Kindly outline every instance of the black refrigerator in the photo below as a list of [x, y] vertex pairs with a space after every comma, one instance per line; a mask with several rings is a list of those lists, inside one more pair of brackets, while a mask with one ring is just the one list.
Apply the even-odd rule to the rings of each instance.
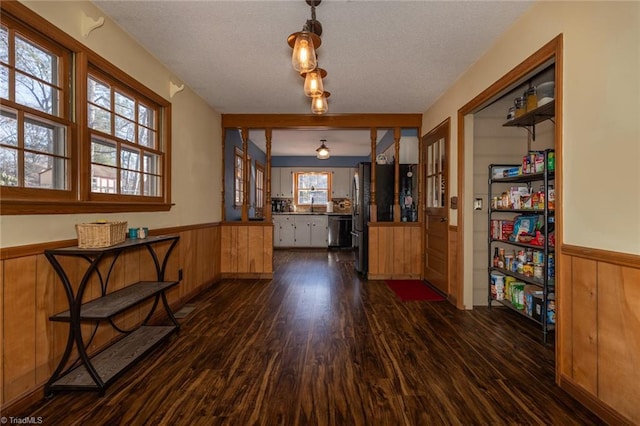
[[[352, 185], [352, 209], [353, 213], [352, 226], [353, 243], [355, 251], [355, 268], [357, 272], [366, 275], [368, 271], [368, 223], [370, 219], [371, 185], [371, 171], [372, 163], [359, 163]], [[394, 172], [394, 166], [375, 164], [376, 170], [376, 190], [377, 222], [393, 222]]]

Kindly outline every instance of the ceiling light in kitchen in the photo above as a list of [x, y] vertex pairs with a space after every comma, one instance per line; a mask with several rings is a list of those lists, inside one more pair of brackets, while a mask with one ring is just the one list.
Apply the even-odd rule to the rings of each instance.
[[316, 150], [318, 159], [328, 159], [330, 156], [329, 148], [325, 145], [326, 139], [322, 139], [321, 142], [321, 146], [317, 149]]

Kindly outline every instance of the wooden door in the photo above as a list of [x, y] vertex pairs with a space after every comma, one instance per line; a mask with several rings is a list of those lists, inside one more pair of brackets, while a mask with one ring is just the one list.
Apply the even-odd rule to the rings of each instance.
[[426, 201], [426, 213], [424, 223], [424, 278], [446, 294], [450, 294], [448, 274], [448, 208], [447, 204], [448, 196], [448, 173], [447, 160], [449, 156], [448, 150], [449, 142], [449, 119], [422, 138], [423, 148], [423, 165], [424, 169]]

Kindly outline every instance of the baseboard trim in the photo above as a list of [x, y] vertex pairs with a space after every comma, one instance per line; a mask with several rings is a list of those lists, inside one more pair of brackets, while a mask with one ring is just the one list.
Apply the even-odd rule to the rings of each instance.
[[267, 280], [269, 279], [273, 279], [273, 273], [272, 272], [268, 273], [221, 273], [221, 279], [242, 279], [253, 280], [257, 279], [261, 280], [263, 279]]
[[369, 273], [366, 278], [369, 280], [421, 280], [420, 274], [373, 274]]
[[608, 424], [622, 425], [626, 426], [627, 425], [632, 426], [634, 423], [629, 419], [609, 406], [592, 394], [588, 392], [574, 381], [566, 376], [561, 375], [559, 381], [558, 386], [562, 389]]

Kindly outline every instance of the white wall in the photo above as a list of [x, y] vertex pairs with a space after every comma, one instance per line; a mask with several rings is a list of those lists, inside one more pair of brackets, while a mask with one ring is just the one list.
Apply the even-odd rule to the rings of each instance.
[[[563, 153], [564, 161], [563, 194], [564, 234], [561, 241], [568, 244], [634, 254], [640, 253], [640, 119], [640, 2], [536, 2], [494, 45], [479, 61], [475, 64], [424, 114], [422, 128], [425, 133], [447, 118], [451, 117], [451, 196], [457, 193], [457, 111], [472, 99], [560, 33], [564, 36], [564, 94]], [[470, 270], [464, 269], [465, 305], [470, 307], [472, 287]], [[465, 258], [472, 259], [467, 244], [471, 244], [471, 238], [464, 235]], [[465, 181], [465, 192], [467, 196], [473, 193], [472, 181]], [[451, 224], [457, 224], [456, 211], [451, 211]], [[603, 211], [615, 213], [615, 218], [603, 215]]]
[[146, 213], [61, 215], [0, 216], [0, 246], [6, 247], [75, 238], [74, 224], [102, 218], [113, 220], [126, 220], [132, 225], [142, 225], [154, 228], [178, 226], [219, 221], [221, 217], [221, 185], [222, 167], [221, 144], [221, 116], [187, 87], [170, 99], [169, 90], [169, 80], [182, 84], [179, 80], [108, 18], [103, 26], [95, 30], [86, 38], [81, 35], [81, 17], [83, 12], [93, 18], [103, 15], [91, 2], [43, 1], [23, 1], [25, 5], [114, 64], [152, 90], [172, 102], [172, 202], [175, 204], [169, 212]]
[[[564, 34], [564, 182], [564, 243], [636, 254], [640, 254], [640, 158], [640, 31], [640, 2], [537, 2], [497, 41], [495, 45], [424, 114], [422, 129], [427, 132], [450, 115], [452, 120], [452, 171], [456, 171], [457, 133], [457, 110], [561, 32]], [[604, 221], [601, 210], [593, 206], [616, 210], [616, 220]], [[457, 177], [454, 172], [451, 188], [455, 196]]]

